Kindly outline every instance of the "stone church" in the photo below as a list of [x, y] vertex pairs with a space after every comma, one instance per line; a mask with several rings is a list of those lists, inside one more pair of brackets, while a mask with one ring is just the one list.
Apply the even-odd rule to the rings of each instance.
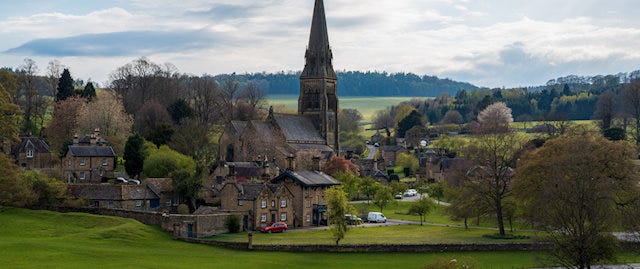
[[331, 157], [339, 153], [338, 123], [337, 119], [338, 109], [337, 84], [337, 77], [332, 65], [332, 54], [328, 37], [323, 1], [316, 0], [313, 15], [308, 46], [305, 55], [305, 65], [300, 77], [300, 93], [298, 101], [298, 115], [274, 113], [271, 108], [266, 120], [233, 121], [226, 126], [224, 132], [219, 141], [221, 161], [232, 162], [252, 162], [257, 161], [275, 164], [279, 169], [306, 170], [316, 170]]

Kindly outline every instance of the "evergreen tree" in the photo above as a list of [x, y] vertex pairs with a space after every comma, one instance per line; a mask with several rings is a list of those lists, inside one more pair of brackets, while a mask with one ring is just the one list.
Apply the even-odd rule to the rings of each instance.
[[91, 100], [96, 97], [96, 91], [94, 86], [92, 82], [88, 82], [81, 93], [81, 97]]
[[75, 95], [73, 83], [73, 80], [68, 69], [64, 69], [63, 73], [59, 79], [58, 84], [56, 96], [56, 101], [60, 101], [72, 96]]
[[146, 148], [144, 143], [144, 139], [138, 134], [135, 134], [129, 137], [125, 145], [125, 151], [123, 157], [125, 161], [125, 169], [128, 175], [132, 177], [138, 177], [143, 170], [144, 160], [146, 157]]
[[398, 127], [396, 131], [396, 133], [397, 137], [404, 138], [405, 136], [406, 131], [410, 129], [415, 126], [422, 126], [423, 122], [423, 116], [418, 112], [414, 110], [409, 114], [409, 115], [404, 118], [398, 123]]

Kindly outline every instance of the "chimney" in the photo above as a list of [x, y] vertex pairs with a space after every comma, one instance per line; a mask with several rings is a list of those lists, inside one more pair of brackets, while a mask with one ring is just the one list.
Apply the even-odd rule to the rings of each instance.
[[320, 157], [318, 156], [313, 156], [312, 158], [312, 162], [313, 166], [312, 169], [316, 171], [321, 171], [320, 166]]
[[73, 141], [73, 145], [78, 145], [79, 143], [78, 135], [76, 134], [74, 134]]
[[293, 154], [291, 154], [287, 156], [287, 166], [288, 164], [287, 170], [290, 171], [294, 171], [295, 169], [295, 158]]

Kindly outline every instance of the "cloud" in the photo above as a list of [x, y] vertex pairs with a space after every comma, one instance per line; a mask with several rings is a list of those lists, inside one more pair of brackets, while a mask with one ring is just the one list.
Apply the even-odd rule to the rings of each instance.
[[143, 31], [133, 31], [129, 32], [121, 32], [94, 34], [86, 34], [63, 38], [56, 38], [38, 39], [30, 41], [20, 46], [5, 51], [5, 53], [61, 57], [76, 56], [98, 56], [102, 57], [135, 55], [147, 55], [156, 53], [175, 52], [208, 48], [218, 44], [223, 40], [218, 34], [207, 31], [175, 32]]

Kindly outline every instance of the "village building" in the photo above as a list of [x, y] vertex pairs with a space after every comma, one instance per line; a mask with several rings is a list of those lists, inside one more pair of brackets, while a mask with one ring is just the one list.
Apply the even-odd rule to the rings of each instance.
[[243, 216], [242, 225], [244, 230], [254, 230], [276, 222], [285, 222], [288, 226], [295, 227], [295, 213], [293, 207], [294, 198], [292, 193], [284, 184], [252, 183], [228, 183], [221, 189], [221, 209], [224, 211], [237, 211], [242, 212]]
[[298, 164], [297, 169], [310, 169], [312, 164], [311, 159], [315, 157], [321, 157], [323, 162], [340, 153], [339, 147], [337, 77], [332, 65], [332, 54], [328, 37], [323, 1], [317, 0], [315, 4], [308, 46], [305, 55], [305, 65], [300, 78], [300, 93], [298, 101], [298, 114], [294, 115], [274, 113], [271, 108], [266, 120], [233, 121], [225, 126], [224, 132], [219, 141], [220, 159], [227, 162], [245, 162], [253, 160], [258, 155], [273, 161], [277, 167], [286, 167], [288, 157], [293, 156]]
[[26, 170], [36, 170], [40, 171], [49, 170], [54, 167], [54, 160], [48, 144], [42, 139], [25, 135], [20, 135], [20, 142], [12, 146], [11, 153], [15, 160], [17, 165]]
[[69, 184], [68, 187], [70, 194], [77, 198], [82, 199], [86, 202], [84, 206], [94, 208], [98, 208], [119, 209], [133, 211], [156, 211], [160, 209], [160, 197], [155, 193], [146, 185], [112, 184]]
[[114, 172], [116, 166], [117, 156], [112, 147], [108, 145], [108, 142], [100, 137], [99, 130], [96, 129], [93, 134], [78, 138], [76, 135], [73, 140], [73, 144], [69, 146], [66, 152], [62, 158], [61, 164], [64, 176], [68, 183], [98, 183], [105, 182], [110, 178], [115, 178]]

